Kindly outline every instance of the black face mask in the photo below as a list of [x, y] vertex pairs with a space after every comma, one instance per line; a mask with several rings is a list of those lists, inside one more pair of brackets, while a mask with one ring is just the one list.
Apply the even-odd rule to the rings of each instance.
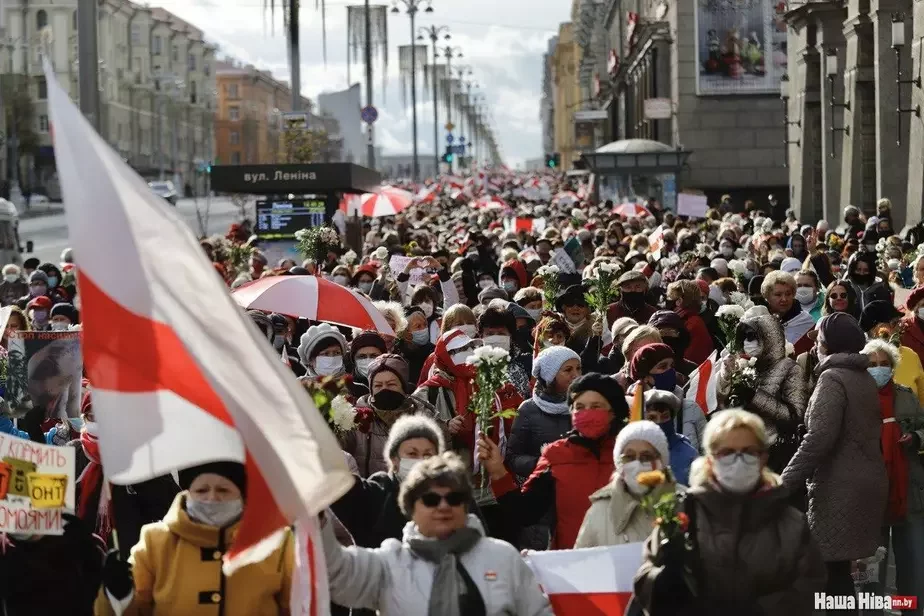
[[376, 409], [387, 411], [394, 411], [403, 405], [407, 397], [404, 393], [388, 389], [384, 389], [373, 395], [371, 400]]
[[627, 292], [625, 291], [621, 293], [622, 300], [625, 305], [632, 308], [637, 308], [644, 304], [645, 300], [645, 292]]
[[685, 349], [681, 343], [681, 339], [678, 337], [662, 337], [663, 343], [669, 346], [673, 350], [674, 354], [676, 360], [682, 359], [684, 355]]
[[664, 300], [664, 305], [665, 309], [670, 310], [672, 311], [676, 309], [677, 304], [677, 300], [667, 299]]
[[859, 284], [867, 285], [873, 282], [873, 274], [853, 274], [851, 278]]

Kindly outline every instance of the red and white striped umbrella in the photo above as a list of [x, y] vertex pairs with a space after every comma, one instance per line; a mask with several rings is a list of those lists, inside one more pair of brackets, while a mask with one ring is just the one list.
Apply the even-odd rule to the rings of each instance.
[[643, 206], [637, 203], [623, 203], [613, 209], [612, 213], [625, 218], [636, 217], [648, 217], [652, 216], [651, 212]]
[[240, 287], [232, 292], [232, 297], [242, 308], [279, 313], [290, 316], [368, 330], [374, 330], [393, 337], [394, 333], [382, 315], [367, 298], [352, 290], [316, 276], [306, 275], [265, 277]]
[[571, 191], [563, 191], [554, 196], [553, 201], [565, 206], [569, 206], [580, 201], [581, 199], [577, 194]]
[[368, 217], [378, 217], [395, 215], [410, 206], [414, 199], [414, 195], [408, 191], [390, 186], [384, 186], [374, 193], [367, 193], [360, 195], [351, 195], [345, 196], [340, 205], [340, 209], [349, 214], [358, 206], [360, 215]]
[[437, 194], [437, 188], [422, 188], [414, 197], [414, 201], [417, 203], [432, 203], [436, 200]]
[[471, 202], [470, 206], [476, 209], [508, 209], [509, 207], [507, 203], [501, 198], [492, 196], [485, 196]]

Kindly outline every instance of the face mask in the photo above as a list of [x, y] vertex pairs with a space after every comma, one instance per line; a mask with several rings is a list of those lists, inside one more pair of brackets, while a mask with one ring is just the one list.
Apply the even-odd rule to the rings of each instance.
[[531, 318], [537, 321], [538, 321], [542, 311], [541, 309], [526, 309], [527, 312]]
[[48, 279], [48, 283], [51, 288], [55, 288], [58, 284], [58, 278], [54, 276], [49, 276]]
[[760, 353], [761, 345], [759, 341], [753, 340], [755, 341], [744, 341], [742, 348], [743, 352], [750, 357], [756, 357]]
[[473, 356], [473, 351], [469, 350], [465, 350], [456, 354], [452, 356], [452, 360], [455, 365], [465, 365], [468, 358]]
[[424, 346], [428, 344], [430, 340], [430, 332], [426, 329], [416, 331], [412, 332], [412, 340], [415, 345], [420, 346]]
[[479, 284], [480, 289], [485, 290], [491, 288], [495, 286], [493, 281], [491, 280], [480, 280], [478, 284]]
[[186, 505], [186, 511], [190, 518], [199, 523], [219, 528], [224, 528], [239, 519], [242, 513], [243, 501], [239, 499], [229, 501], [215, 502], [199, 501], [187, 496]]
[[500, 335], [495, 336], [488, 336], [483, 339], [485, 346], [493, 346], [508, 351], [510, 350], [511, 341], [510, 336]]
[[722, 247], [721, 250], [721, 254], [722, 254], [724, 258], [729, 259], [733, 257], [734, 253], [734, 249], [730, 247]]
[[396, 473], [399, 481], [403, 481], [409, 474], [412, 469], [422, 460], [418, 459], [400, 458], [399, 467]]
[[614, 247], [618, 245], [619, 245], [620, 242], [618, 238], [610, 238], [606, 241], [610, 247]]
[[84, 430], [89, 434], [95, 436], [98, 434], [98, 424], [95, 422], [85, 421], [83, 427]]
[[47, 291], [47, 287], [44, 285], [36, 285], [30, 287], [30, 293], [32, 297], [36, 297], [40, 296], [45, 295]]
[[701, 312], [707, 311], [706, 310], [708, 306], [708, 301], [706, 300], [702, 300], [700, 305], [701, 307], [700, 313]]
[[468, 325], [463, 325], [458, 328], [467, 336], [472, 339], [477, 338], [477, 329], [475, 325], [467, 324]]
[[43, 323], [47, 320], [48, 315], [48, 311], [33, 311], [32, 317], [34, 322]]
[[625, 304], [630, 307], [639, 307], [644, 303], [645, 295], [643, 292], [621, 292], [622, 300]]
[[612, 415], [609, 410], [592, 408], [579, 411], [573, 416], [573, 426], [583, 436], [593, 439], [598, 439], [605, 435], [609, 430], [612, 422]]
[[620, 472], [628, 490], [633, 494], [637, 496], [641, 496], [647, 492], [648, 488], [639, 484], [637, 477], [639, 473], [652, 471], [654, 466], [653, 463], [643, 463], [636, 460], [622, 465]]
[[418, 304], [423, 311], [427, 319], [431, 318], [434, 312], [434, 305], [429, 302], [425, 302]]
[[385, 411], [393, 411], [402, 406], [407, 398], [405, 394], [393, 390], [383, 389], [372, 396], [372, 403], [377, 409]]
[[273, 344], [274, 348], [278, 351], [282, 350], [285, 344], [285, 338], [277, 335], [273, 340]]
[[713, 463], [713, 472], [718, 483], [727, 491], [740, 494], [752, 491], [756, 486], [760, 478], [761, 469], [758, 456], [747, 454], [743, 454], [739, 456], [732, 455], [722, 459], [715, 459]]
[[64, 322], [58, 321], [56, 322], [52, 322], [50, 326], [52, 331], [68, 331], [68, 324]]
[[503, 282], [503, 287], [505, 291], [509, 294], [515, 293], [518, 289], [518, 285], [515, 281], [507, 280]]
[[5, 281], [9, 283], [13, 283], [17, 281], [18, 280], [18, 276], [14, 274], [9, 274], [4, 276]]
[[744, 272], [743, 276], [746, 281], [750, 280], [754, 277], [755, 273], [751, 270], [746, 269]]
[[349, 279], [347, 276], [339, 275], [333, 277], [333, 282], [341, 286], [347, 286], [349, 283]]
[[828, 356], [828, 354], [824, 353], [821, 349], [820, 347], [816, 346], [815, 349], [817, 358], [818, 358], [819, 363], [823, 362]]
[[877, 366], [875, 367], [868, 367], [867, 370], [874, 379], [878, 387], [881, 388], [885, 386], [892, 378], [893, 372], [892, 368], [884, 366]]
[[358, 285], [358, 289], [362, 292], [368, 295], [371, 291], [373, 287], [373, 282], [360, 282]]
[[924, 308], [919, 308], [916, 310], [916, 314], [918, 318], [924, 320]]
[[650, 375], [654, 381], [654, 385], [655, 389], [672, 392], [674, 392], [677, 385], [676, 369], [672, 368], [660, 374], [654, 374]]
[[320, 356], [315, 359], [315, 372], [321, 376], [330, 376], [336, 374], [342, 370], [343, 366], [343, 357], [332, 357]]
[[369, 367], [373, 360], [371, 359], [360, 359], [356, 361], [356, 373], [363, 377], [367, 377], [368, 373]]
[[796, 299], [800, 304], [807, 305], [815, 302], [815, 292], [812, 288], [808, 287], [798, 287], [796, 291], [795, 296]]

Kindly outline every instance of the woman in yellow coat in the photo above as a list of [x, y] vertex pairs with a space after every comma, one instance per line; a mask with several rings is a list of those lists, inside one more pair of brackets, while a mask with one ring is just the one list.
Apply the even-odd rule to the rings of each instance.
[[182, 492], [178, 494], [163, 521], [143, 526], [138, 544], [133, 547], [128, 562], [121, 561], [116, 550], [109, 553], [104, 567], [103, 584], [95, 605], [96, 616], [285, 616], [289, 615], [289, 597], [294, 555], [294, 539], [289, 532], [282, 545], [264, 561], [242, 567], [229, 576], [222, 574], [222, 555], [236, 536], [246, 494], [244, 466], [233, 462], [215, 462], [184, 470], [179, 475]]

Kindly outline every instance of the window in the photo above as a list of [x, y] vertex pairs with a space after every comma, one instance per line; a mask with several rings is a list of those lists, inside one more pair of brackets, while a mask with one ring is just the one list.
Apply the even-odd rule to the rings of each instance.
[[172, 48], [172, 61], [175, 62], [179, 62], [179, 47], [175, 44]]
[[38, 118], [39, 128], [39, 132], [43, 133], [47, 133], [49, 125], [48, 120], [48, 115], [39, 115]]
[[233, 145], [239, 145], [240, 141], [240, 133], [237, 131], [231, 131], [230, 134], [230, 144]]
[[203, 67], [203, 71], [205, 76], [209, 76], [211, 71], [210, 65], [208, 63], [204, 63]]
[[47, 12], [43, 9], [39, 9], [36, 14], [36, 29], [40, 31], [42, 29], [46, 27], [48, 22]]
[[44, 77], [39, 77], [36, 79], [37, 87], [37, 100], [43, 100], [47, 99], [47, 85], [46, 81]]
[[72, 28], [77, 31], [77, 21], [78, 15], [76, 10], [75, 10], [72, 15]]
[[132, 45], [137, 45], [141, 43], [141, 29], [140, 24], [132, 24], [130, 33], [131, 41]]
[[229, 109], [229, 119], [232, 121], [240, 121], [240, 111], [239, 107], [235, 106], [231, 106]]
[[152, 50], [154, 55], [160, 55], [162, 52], [162, 38], [159, 36], [154, 36], [152, 40]]
[[238, 165], [242, 164], [241, 163], [241, 153], [239, 152], [233, 152], [231, 155], [231, 164]]
[[197, 104], [197, 85], [194, 81], [190, 83], [190, 104]]
[[188, 70], [191, 71], [195, 71], [196, 69], [196, 58], [194, 54], [190, 53], [188, 55]]
[[238, 84], [229, 84], [227, 87], [227, 94], [229, 99], [239, 99], [239, 93]]

